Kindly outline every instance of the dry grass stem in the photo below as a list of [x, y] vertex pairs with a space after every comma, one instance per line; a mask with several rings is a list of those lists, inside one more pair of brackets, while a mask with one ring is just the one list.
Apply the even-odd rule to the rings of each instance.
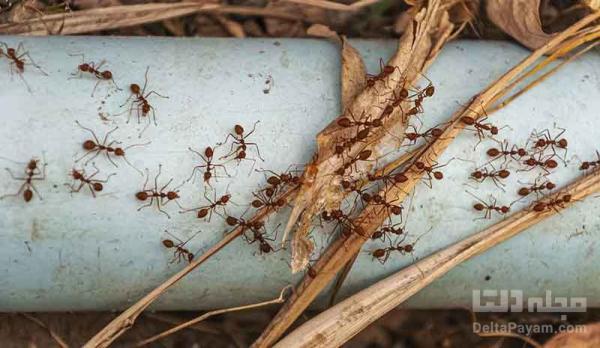
[[33, 322], [48, 332], [52, 339], [56, 342], [59, 347], [63, 348], [67, 348], [69, 347], [67, 343], [57, 334], [52, 330], [43, 322], [39, 319], [28, 313], [21, 313], [24, 317]]
[[359, 0], [354, 3], [349, 5], [325, 0], [284, 0], [284, 2], [295, 3], [295, 4], [311, 6], [329, 10], [340, 11], [357, 11], [367, 6], [380, 2], [382, 0]]

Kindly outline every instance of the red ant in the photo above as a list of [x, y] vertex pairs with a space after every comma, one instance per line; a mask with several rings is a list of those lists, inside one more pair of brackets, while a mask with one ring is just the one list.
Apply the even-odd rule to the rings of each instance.
[[467, 191], [468, 193], [480, 202], [473, 205], [473, 208], [478, 211], [485, 211], [485, 215], [478, 219], [491, 219], [492, 215], [492, 211], [496, 211], [498, 213], [503, 215], [507, 214], [510, 210], [510, 206], [496, 206], [496, 199], [492, 197], [489, 204], [479, 198], [473, 194]]
[[186, 248], [183, 247], [201, 231], [197, 232], [185, 241], [183, 241], [166, 230], [164, 231], [175, 239], [180, 242], [176, 244], [172, 239], [166, 239], [162, 240], [162, 245], [168, 249], [175, 249], [173, 257], [169, 263], [173, 263], [176, 259], [179, 264], [182, 259], [188, 261], [188, 263], [191, 263], [195, 255]]
[[444, 130], [435, 126], [420, 134], [417, 129], [414, 125], [409, 125], [408, 128], [410, 128], [414, 131], [405, 133], [405, 137], [409, 140], [409, 145], [415, 145], [420, 137], [428, 141], [428, 139], [437, 139], [443, 134]]
[[335, 171], [335, 175], [336, 174], [341, 176], [345, 174], [345, 171], [358, 161], [365, 161], [371, 156], [372, 152], [371, 150], [363, 150], [348, 162], [346, 163]]
[[248, 159], [246, 156], [246, 150], [249, 145], [253, 145], [256, 149], [259, 158], [263, 161], [265, 160], [260, 156], [260, 152], [257, 144], [252, 142], [247, 142], [246, 139], [255, 131], [256, 125], [261, 121], [257, 121], [250, 132], [244, 135], [245, 129], [240, 125], [235, 124], [234, 129], [235, 134], [229, 133], [226, 138], [224, 142], [225, 144], [231, 136], [234, 139], [231, 146], [230, 153], [220, 158], [221, 159], [227, 158], [234, 154], [236, 155], [233, 159], [239, 160]]
[[428, 187], [432, 188], [432, 183], [433, 179], [442, 180], [444, 176], [442, 172], [437, 169], [447, 166], [451, 160], [449, 162], [443, 165], [440, 165], [436, 162], [433, 163], [433, 165], [426, 165], [423, 161], [418, 161], [414, 163], [414, 167], [421, 171], [421, 173], [426, 173], [427, 175], [426, 183]]
[[579, 168], [581, 170], [587, 170], [591, 168], [592, 167], [596, 167], [600, 166], [600, 154], [597, 150], [596, 153], [598, 159], [594, 161], [583, 161]]
[[[279, 251], [274, 249], [268, 241], [274, 241], [276, 238], [266, 238], [265, 233], [260, 231], [260, 230], [264, 228], [264, 223], [260, 221], [249, 222], [240, 217], [241, 218], [237, 218], [230, 216], [226, 216], [226, 222], [229, 226], [234, 227], [238, 227], [242, 228], [243, 232], [244, 239], [250, 244], [257, 242], [259, 243], [259, 249], [261, 254], [263, 253], [267, 254], [271, 252]], [[252, 233], [252, 237], [250, 238], [245, 234], [246, 230], [250, 230]]]
[[[414, 96], [416, 97], [414, 101], [414, 108], [409, 111], [409, 115], [412, 115], [420, 112], [422, 113], [423, 112], [422, 103], [425, 97], [431, 97], [433, 96], [435, 92], [435, 88], [432, 83], [433, 82], [423, 75], [429, 82], [429, 83], [424, 89], [417, 91], [417, 92]], [[415, 109], [415, 110], [413, 114], [412, 110]]]
[[383, 59], [380, 58], [380, 73], [376, 75], [367, 74], [366, 84], [368, 89], [369, 88], [374, 87], [377, 81], [384, 81], [385, 78], [389, 76], [397, 69], [400, 71], [398, 67], [396, 66], [392, 66], [384, 64]]
[[103, 183], [107, 183], [111, 176], [116, 175], [115, 173], [111, 174], [104, 180], [93, 179], [93, 177], [99, 173], [99, 169], [94, 165], [94, 168], [97, 170], [89, 176], [85, 177], [85, 170], [79, 171], [73, 168], [70, 174], [76, 182], [79, 182], [78, 187], [76, 183], [70, 185], [64, 184], [71, 189], [71, 193], [75, 192], [79, 192], [85, 186], [87, 186], [92, 194], [93, 197], [96, 198], [96, 192], [101, 192], [104, 188]]
[[70, 54], [70, 56], [82, 56], [82, 63], [77, 66], [77, 72], [70, 74], [73, 76], [69, 79], [77, 77], [81, 78], [83, 73], [88, 73], [95, 77], [98, 80], [95, 85], [92, 91], [91, 96], [93, 97], [95, 91], [100, 82], [105, 81], [111, 81], [117, 90], [121, 90], [114, 81], [113, 77], [113, 73], [109, 70], [100, 71], [99, 69], [107, 62], [103, 60], [96, 66], [94, 62], [85, 63], [85, 58], [83, 54]]
[[146, 201], [149, 197], [151, 202], [138, 208], [138, 211], [153, 204], [156, 199], [156, 205], [159, 211], [166, 215], [170, 220], [170, 215], [160, 208], [173, 200], [183, 211], [184, 209], [176, 199], [180, 199], [178, 187], [171, 191], [163, 192], [170, 185], [173, 180], [172, 178], [163, 186], [159, 190], [158, 185], [158, 179], [161, 174], [162, 169], [162, 165], [159, 164], [159, 170], [154, 180], [154, 188], [150, 189], [146, 189], [149, 179], [149, 172], [146, 168], [146, 180], [142, 190], [136, 193], [136, 198], [141, 201]]
[[385, 241], [386, 237], [390, 238], [390, 234], [393, 234], [399, 236], [405, 233], [404, 228], [404, 226], [398, 227], [397, 226], [403, 224], [401, 223], [395, 223], [397, 224], [383, 226], [372, 234], [371, 239], [374, 240], [381, 239], [379, 240]]
[[386, 210], [388, 217], [391, 222], [391, 215], [402, 216], [403, 207], [398, 205], [395, 205], [390, 202], [386, 201], [385, 198], [378, 194], [374, 194], [370, 197], [375, 205], [381, 205]]
[[493, 157], [492, 158], [491, 162], [503, 157], [505, 160], [505, 164], [509, 157], [517, 161], [524, 157], [528, 155], [528, 152], [524, 148], [520, 148], [513, 144], [509, 151], [508, 145], [506, 141], [501, 144], [500, 149], [495, 148], [491, 148], [486, 151], [486, 153], [489, 157]]
[[[169, 98], [166, 96], [164, 96], [154, 91], [146, 93], [145, 92], [147, 85], [149, 67], [147, 67], [145, 74], [145, 81], [143, 87], [141, 90], [139, 85], [134, 83], [130, 85], [130, 91], [131, 93], [127, 100], [121, 106], [121, 107], [125, 105], [132, 98], [131, 106], [129, 109], [129, 116], [127, 122], [128, 124], [134, 107], [136, 107], [138, 123], [140, 123], [140, 110], [141, 112], [141, 117], [147, 117], [151, 110], [154, 124], [157, 126], [155, 111], [154, 107], [150, 105], [147, 99], [150, 95], [154, 94], [160, 97], [165, 98]], [[147, 128], [150, 124], [150, 119], [148, 116], [148, 122], [147, 124], [139, 135], [140, 138], [142, 134]]]
[[532, 206], [533, 211], [538, 212], [542, 212], [548, 209], [552, 209], [556, 211], [556, 212], [560, 212], [557, 208], [557, 207], [561, 208], [565, 208], [564, 204], [570, 202], [572, 198], [571, 194], [566, 194], [561, 197], [559, 197], [548, 202], [537, 202]]
[[133, 147], [140, 146], [144, 146], [150, 144], [150, 142], [142, 144], [136, 144], [128, 146], [124, 148], [118, 147], [112, 147], [113, 144], [118, 142], [114, 140], [107, 144], [108, 140], [111, 133], [118, 129], [118, 126], [106, 133], [102, 142], [101, 143], [92, 130], [83, 126], [76, 120], [76, 124], [83, 129], [91, 133], [94, 139], [94, 140], [89, 139], [84, 141], [82, 145], [83, 149], [87, 151], [84, 155], [74, 162], [78, 162], [92, 153], [95, 154], [84, 163], [86, 165], [104, 151], [107, 158], [115, 167], [119, 167], [113, 160], [110, 155], [111, 153], [118, 157], [122, 157], [125, 162], [131, 167], [143, 175], [141, 171], [132, 165], [127, 159], [125, 155], [125, 151]]
[[256, 199], [251, 202], [251, 206], [258, 209], [264, 207], [271, 207], [276, 210], [286, 205], [286, 202], [284, 198], [275, 199], [271, 196], [267, 196], [262, 190], [257, 193], [252, 193]]
[[507, 179], [510, 175], [510, 171], [506, 169], [503, 169], [490, 171], [486, 167], [480, 170], [476, 170], [471, 173], [470, 177], [480, 183], [484, 182], [488, 177], [492, 180], [497, 187], [502, 188], [500, 187], [505, 185], [499, 179]]
[[539, 133], [532, 135], [532, 140], [534, 140], [534, 149], [539, 149], [544, 150], [550, 146], [555, 156], [556, 154], [556, 148], [559, 148], [565, 150], [565, 157], [566, 154], [568, 143], [567, 139], [559, 137], [567, 130], [560, 128], [558, 128], [562, 131], [553, 138], [552, 138], [549, 130], [547, 129]]
[[388, 247], [376, 249], [371, 252], [372, 257], [378, 260], [381, 264], [385, 264], [385, 263], [393, 251], [398, 251], [401, 255], [405, 255], [407, 253], [412, 253], [416, 244], [420, 239], [427, 232], [419, 236], [413, 243], [402, 244], [406, 238], [408, 234], [403, 234], [399, 242], [392, 242], [390, 238], [390, 246]]
[[341, 156], [347, 151], [345, 150], [350, 150], [353, 145], [359, 142], [363, 142], [368, 136], [370, 132], [371, 128], [364, 128], [361, 130], [357, 130], [356, 136], [349, 138], [343, 138], [334, 145], [334, 153], [339, 156]]
[[[350, 118], [346, 117], [338, 118], [336, 122], [338, 126], [345, 128], [361, 126], [368, 128], [376, 128], [382, 126], [382, 120], [378, 118], [371, 120], [370, 121], [368, 117], [366, 121], [360, 121], [356, 119], [351, 111], [349, 111]], [[363, 113], [364, 116], [364, 110]], [[362, 120], [362, 115], [361, 118]]]
[[25, 67], [28, 63], [22, 58], [26, 56], [29, 60], [29, 64], [33, 66], [39, 70], [43, 75], [48, 76], [48, 74], [42, 70], [40, 66], [35, 63], [27, 51], [20, 53], [24, 49], [22, 41], [17, 47], [17, 49], [10, 47], [4, 42], [0, 42], [0, 45], [4, 46], [4, 50], [0, 47], [0, 57], [4, 56], [8, 59], [11, 60], [10, 65], [10, 69], [11, 75], [15, 69], [19, 76], [26, 86], [31, 93], [31, 89], [25, 80], [22, 75], [24, 73]]
[[539, 196], [539, 192], [540, 193], [545, 190], [549, 190], [547, 191], [553, 190], [556, 186], [555, 184], [549, 181], [547, 181], [541, 184], [538, 184], [538, 180], [536, 180], [536, 182], [530, 186], [528, 187], [523, 187], [519, 189], [517, 193], [521, 196], [525, 197], [534, 192]]
[[222, 168], [226, 175], [229, 175], [226, 170], [225, 166], [221, 164], [213, 164], [214, 149], [209, 146], [205, 148], [204, 155], [194, 150], [190, 146], [189, 150], [194, 153], [201, 157], [205, 164], [201, 165], [195, 166], [190, 177], [187, 181], [191, 180], [195, 176], [196, 170], [201, 170], [199, 169], [206, 168], [203, 175], [203, 179], [210, 187], [210, 180], [213, 176], [213, 171], [217, 168]]
[[222, 195], [218, 200], [216, 197], [216, 192], [214, 192], [214, 200], [212, 200], [207, 196], [205, 191], [204, 198], [211, 204], [196, 208], [185, 210], [185, 212], [190, 211], [197, 211], [197, 218], [201, 219], [208, 216], [207, 222], [210, 222], [213, 212], [216, 212], [216, 208], [221, 207], [224, 213], [226, 213], [225, 209], [225, 205], [230, 201], [231, 195], [229, 194]]
[[362, 236], [365, 234], [362, 228], [354, 223], [351, 218], [340, 209], [335, 209], [329, 212], [324, 210], [321, 214], [321, 219], [326, 222], [335, 221], [336, 225], [334, 229], [341, 225], [341, 234], [345, 237], [349, 237], [352, 233], [356, 233]]
[[16, 177], [13, 173], [9, 168], [5, 168], [14, 180], [24, 181], [17, 193], [13, 194], [8, 194], [0, 197], [0, 199], [11, 196], [19, 196], [23, 191], [23, 199], [27, 202], [31, 201], [33, 197], [33, 191], [37, 194], [40, 200], [42, 200], [41, 196], [33, 184], [33, 181], [38, 181], [45, 180], [46, 176], [46, 163], [43, 164], [43, 170], [40, 170], [38, 164], [39, 160], [35, 159], [31, 159], [27, 164], [25, 171], [25, 176], [21, 177]]
[[550, 173], [548, 169], [553, 169], [557, 167], [558, 163], [554, 160], [552, 159], [553, 155], [551, 155], [548, 159], [544, 160], [542, 160], [540, 154], [540, 158], [537, 159], [532, 156], [525, 160], [525, 161], [522, 163], [531, 168], [524, 170], [519, 170], [522, 171], [528, 171], [532, 170], [537, 167], [538, 167], [542, 168], [545, 172], [549, 174]]
[[297, 186], [301, 184], [301, 178], [298, 176], [293, 174], [289, 171], [278, 174], [270, 170], [258, 170], [256, 171], [268, 172], [273, 174], [267, 178], [267, 182], [273, 189], [277, 189], [281, 185], [288, 185]]

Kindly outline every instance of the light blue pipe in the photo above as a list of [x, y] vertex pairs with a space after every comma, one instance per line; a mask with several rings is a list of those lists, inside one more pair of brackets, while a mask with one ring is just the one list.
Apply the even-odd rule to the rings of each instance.
[[[14, 47], [20, 42], [48, 76], [28, 65], [23, 76], [31, 92], [16, 73], [11, 75], [7, 58], [0, 58], [0, 114], [0, 157], [22, 162], [43, 155], [48, 165], [46, 180], [34, 183], [43, 200], [36, 195], [28, 204], [18, 197], [0, 199], [0, 311], [104, 310], [124, 309], [184, 266], [168, 263], [173, 254], [162, 245], [166, 229], [184, 239], [202, 230], [187, 246], [193, 252], [200, 253], [221, 238], [227, 226], [215, 215], [209, 223], [200, 223], [193, 214], [181, 214], [174, 203], [164, 207], [171, 220], [152, 207], [137, 211], [142, 204], [133, 195], [143, 187], [144, 178], [119, 158], [116, 168], [101, 155], [93, 161], [100, 169], [99, 179], [116, 172], [95, 200], [87, 189], [71, 194], [64, 185], [75, 160], [83, 154], [81, 143], [91, 135], [74, 123], [78, 121], [101, 136], [118, 125], [111, 138], [121, 141], [123, 146], [151, 141], [149, 145], [129, 149], [126, 154], [133, 167], [150, 171], [152, 178], [162, 164], [162, 183], [174, 177], [172, 188], [188, 178], [200, 159], [186, 148], [199, 150], [222, 141], [238, 122], [248, 130], [260, 120], [252, 137], [266, 161], [257, 161], [255, 167], [283, 171], [291, 164], [307, 162], [315, 149], [315, 134], [340, 113], [339, 50], [328, 42], [316, 40], [267, 40], [62, 37], [39, 38], [5, 37], [1, 40]], [[473, 289], [521, 289], [525, 296], [544, 296], [546, 289], [556, 296], [587, 296], [589, 306], [600, 305], [599, 238], [600, 208], [597, 198], [590, 198], [462, 265], [411, 299], [406, 305], [421, 308], [470, 306]], [[414, 261], [488, 226], [496, 220], [479, 220], [471, 207], [474, 201], [465, 189], [483, 198], [490, 192], [502, 203], [514, 202], [519, 182], [534, 181], [537, 172], [517, 172], [513, 162], [505, 193], [491, 183], [475, 184], [467, 179], [471, 170], [485, 162], [485, 149], [498, 145], [488, 140], [473, 150], [477, 137], [466, 131], [440, 159], [440, 164], [457, 157], [444, 168], [444, 180], [433, 182], [433, 189], [419, 185], [407, 218], [408, 242], [420, 237], [414, 255], [393, 255], [383, 266], [367, 253], [382, 244], [367, 243], [345, 285], [343, 294], [350, 294]], [[600, 107], [600, 60], [594, 52], [570, 64], [488, 120], [504, 127], [497, 138], [524, 145], [532, 130], [567, 128], [564, 136], [568, 138], [567, 168], [562, 167], [549, 177], [560, 186], [577, 177], [580, 160], [594, 159], [598, 143], [598, 111]], [[238, 239], [171, 289], [155, 304], [154, 309], [204, 309], [249, 303], [276, 297], [282, 287], [298, 279], [289, 273], [289, 252], [259, 256], [257, 247]], [[528, 54], [527, 50], [504, 42], [464, 42], [449, 43], [426, 74], [436, 87], [436, 95], [425, 103], [424, 128], [444, 122], [454, 110]], [[264, 181], [263, 175], [252, 171], [252, 161], [226, 167], [233, 179], [219, 177], [213, 185], [219, 195], [230, 191], [234, 204], [227, 210], [230, 215], [241, 216], [252, 197], [250, 191]], [[129, 83], [143, 84], [146, 68], [150, 66], [147, 92], [153, 90], [169, 98], [149, 97], [159, 126], [150, 125], [141, 138], [137, 138], [145, 123], [137, 124], [135, 117], [127, 124], [126, 102]], [[91, 98], [95, 80], [92, 76], [69, 79], [81, 62], [81, 52], [88, 62], [106, 60], [101, 70], [109, 69], [121, 91], [102, 81]], [[392, 41], [354, 41], [372, 72], [377, 72], [379, 57], [390, 57], [396, 45]], [[203, 206], [204, 187], [200, 179], [180, 187], [182, 207]], [[21, 184], [4, 171], [0, 175], [0, 195], [16, 192]], [[25, 166], [0, 158], [0, 166], [20, 173]], [[268, 222], [274, 226], [288, 218], [285, 212]], [[524, 202], [514, 203], [515, 211], [527, 206]], [[218, 156], [227, 151], [224, 147], [217, 149]], [[256, 158], [254, 150], [249, 149], [248, 156]], [[328, 237], [317, 233], [317, 241]]]

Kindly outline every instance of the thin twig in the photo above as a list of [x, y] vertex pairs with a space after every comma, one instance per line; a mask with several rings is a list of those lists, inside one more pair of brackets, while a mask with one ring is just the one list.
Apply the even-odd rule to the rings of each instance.
[[340, 11], [357, 11], [367, 6], [380, 2], [382, 0], [361, 0], [349, 5], [326, 0], [284, 0], [284, 2], [294, 3], [296, 4], [316, 7], [329, 10]]
[[21, 313], [21, 315], [46, 330], [51, 337], [59, 346], [63, 348], [67, 348], [69, 347], [67, 343], [57, 334], [47, 326], [44, 322], [39, 319], [28, 313]]
[[178, 325], [161, 333], [136, 343], [135, 347], [141, 347], [179, 331], [194, 325], [210, 317], [221, 314], [238, 311], [256, 308], [284, 302], [284, 295], [287, 290], [291, 288], [288, 286], [282, 289], [278, 298], [258, 303], [222, 309], [210, 311], [191, 320]]

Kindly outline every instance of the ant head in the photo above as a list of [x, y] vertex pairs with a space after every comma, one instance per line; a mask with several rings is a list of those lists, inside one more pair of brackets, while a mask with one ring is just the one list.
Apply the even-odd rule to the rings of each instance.
[[556, 186], [555, 184], [551, 182], [547, 182], [545, 185], [546, 189], [551, 190], [555, 188]]
[[328, 211], [323, 211], [321, 214], [321, 218], [325, 221], [330, 221], [332, 217], [331, 216]]
[[442, 180], [443, 178], [443, 173], [439, 171], [435, 171], [433, 174], [434, 178], [437, 180]]
[[415, 167], [420, 170], [423, 170], [425, 168], [425, 164], [423, 162], [419, 161], [418, 161], [414, 163]]
[[227, 194], [222, 196], [221, 195], [220, 202], [220, 203], [225, 204], [230, 200], [231, 196], [232, 195]]
[[388, 115], [392, 113], [394, 109], [395, 108], [391, 105], [387, 105], [384, 109], [383, 111], [383, 115]]
[[191, 263], [194, 257], [194, 254], [189, 252], [188, 251], [187, 258], [188, 262]]
[[[368, 203], [369, 202], [373, 199], [373, 195], [372, 197], [369, 193], [363, 193], [361, 196], [361, 198], [363, 201]], [[379, 197], [378, 195], [377, 197]]]
[[26, 202], [32, 201], [31, 200], [33, 196], [33, 193], [31, 189], [26, 189], [23, 193], [23, 197]]
[[403, 245], [403, 249], [404, 251], [409, 253], [413, 251], [414, 249], [413, 245], [412, 244], [408, 244], [404, 246]]
[[79, 70], [85, 72], [89, 71], [91, 67], [90, 66], [88, 63], [83, 63], [78, 66], [78, 68]]
[[522, 157], [527, 155], [527, 153], [525, 149], [521, 148], [520, 148], [517, 150], [517, 154]]
[[385, 75], [389, 75], [391, 74], [395, 71], [396, 67], [387, 65], [383, 67], [383, 72]]
[[496, 126], [492, 126], [490, 129], [491, 134], [493, 135], [497, 135], [499, 131], [497, 127]]
[[208, 146], [208, 148], [207, 146], [204, 152], [205, 156], [210, 159], [214, 155], [214, 151], [213, 151], [212, 147]]
[[410, 141], [414, 141], [417, 140], [418, 136], [418, 134], [416, 133], [414, 133], [410, 132], [412, 133], [405, 133], [405, 135]]
[[511, 173], [507, 170], [503, 169], [498, 172], [498, 176], [503, 179], [508, 177], [510, 174]]
[[210, 171], [206, 171], [205, 173], [204, 171], [203, 177], [205, 182], [208, 182], [212, 176], [212, 173]]
[[364, 195], [368, 195], [366, 196], [372, 198], [373, 201], [378, 204], [382, 203], [384, 201], [383, 197], [382, 197], [378, 194], [373, 194], [375, 195], [371, 196], [367, 193], [363, 194]]
[[546, 143], [545, 139], [538, 139], [535, 144], [534, 147], [543, 147], [547, 144]]
[[37, 168], [37, 164], [38, 160], [32, 159], [28, 162], [27, 168], [30, 170], [35, 170]]
[[99, 192], [103, 190], [103, 186], [102, 183], [99, 183], [97, 182], [92, 184], [94, 191], [95, 191]]
[[430, 97], [434, 95], [435, 91], [435, 88], [432, 84], [425, 89], [425, 95], [428, 97]]
[[173, 241], [169, 239], [166, 239], [162, 241], [162, 244], [167, 248], [171, 248], [175, 246], [174, 242]]
[[378, 230], [376, 231], [371, 235], [371, 239], [374, 240], [379, 239], [383, 236], [383, 232], [382, 230]]
[[409, 93], [407, 89], [406, 88], [402, 88], [399, 93], [400, 100], [401, 99], [406, 99], [408, 97]]
[[317, 272], [313, 267], [309, 265], [307, 270], [307, 274], [312, 278], [316, 278], [317, 274]]
[[122, 148], [118, 147], [116, 148], [115, 149], [114, 154], [117, 156], [125, 156], [125, 152]]
[[270, 244], [269, 244], [265, 241], [261, 241], [260, 245], [260, 249], [262, 253], [269, 253], [273, 250]]
[[524, 187], [520, 189], [519, 188], [518, 194], [521, 196], [526, 196], [530, 194], [530, 190], [528, 188]]
[[147, 115], [150, 112], [151, 108], [150, 104], [149, 104], [146, 102], [142, 104], [142, 113], [143, 115]]
[[96, 148], [97, 144], [92, 140], [86, 140], [83, 144], [83, 148], [86, 150], [92, 150]]
[[372, 78], [368, 78], [366, 82], [367, 87], [372, 87], [374, 86], [376, 81]]
[[264, 222], [262, 221], [256, 220], [258, 221], [253, 222], [251, 227], [256, 230], [258, 230], [264, 227]]
[[264, 192], [267, 197], [271, 197], [275, 194], [275, 190], [274, 189], [269, 187], [270, 188], [266, 188]]
[[71, 175], [75, 180], [79, 180], [79, 179], [83, 178], [83, 174], [75, 169], [72, 169]]
[[527, 165], [532, 166], [536, 165], [537, 161], [532, 157], [531, 157], [527, 159], [524, 163]]
[[237, 218], [231, 216], [227, 216], [226, 221], [226, 223], [230, 226], [234, 226], [238, 225], [239, 221]]
[[394, 205], [390, 210], [392, 214], [396, 215], [400, 215], [402, 213], [402, 209], [404, 209], [400, 206]]
[[130, 86], [130, 90], [132, 94], [140, 94], [141, 89], [139, 85], [137, 84], [131, 84]]
[[253, 208], [259, 208], [263, 206], [263, 202], [261, 200], [257, 199], [255, 200], [253, 200], [251, 204]]
[[378, 118], [377, 118], [372, 121], [371, 120], [371, 125], [374, 127], [381, 127], [382, 125], [382, 120]]
[[352, 124], [352, 123], [349, 118], [345, 117], [338, 119], [336, 123], [337, 123], [338, 126], [346, 128], [346, 127], [350, 127]]
[[246, 157], [246, 152], [244, 150], [240, 150], [236, 156], [235, 159], [245, 159]]
[[500, 211], [504, 214], [508, 213], [510, 210], [511, 209], [507, 206], [502, 206], [500, 209]]
[[431, 135], [434, 137], [440, 137], [442, 135], [443, 131], [442, 129], [437, 128], [433, 128], [431, 131]]
[[537, 212], [541, 212], [545, 210], [547, 206], [547, 204], [542, 202], [538, 202], [533, 206], [533, 210]]
[[566, 203], [571, 201], [572, 196], [570, 194], [566, 194], [562, 197], [562, 201]]
[[415, 115], [419, 113], [419, 111], [418, 107], [414, 107], [410, 109], [407, 114], [408, 115], [410, 116]]
[[136, 193], [136, 198], [141, 201], [143, 201], [147, 200], [148, 196], [148, 193], [146, 192], [141, 191], [141, 192]]
[[473, 205], [473, 208], [478, 211], [481, 211], [485, 209], [485, 206], [481, 203], [477, 203]]
[[101, 73], [102, 78], [105, 79], [112, 79], [113, 75], [112, 77], [112, 72], [107, 70]]
[[547, 166], [549, 168], [555, 168], [559, 165], [558, 164], [555, 160], [551, 159], [549, 159], [545, 162], [545, 166]]
[[234, 128], [234, 132], [238, 135], [243, 135], [244, 131], [244, 128], [240, 125], [235, 125]]
[[169, 200], [173, 200], [179, 198], [180, 198], [177, 192], [172, 191], [168, 191], [170, 192], [167, 192], [167, 199]]
[[342, 166], [343, 167], [340, 167], [334, 172], [336, 175], [343, 176], [345, 173], [346, 168]]
[[7, 53], [9, 56], [13, 56], [16, 55], [16, 50], [13, 48], [7, 48]]
[[358, 140], [362, 140], [367, 138], [369, 134], [370, 130], [370, 128], [366, 128], [361, 130], [357, 133], [356, 137]]
[[580, 167], [579, 169], [581, 170], [585, 170], [589, 169], [590, 165], [590, 163], [586, 161], [587, 162], [583, 162]]
[[568, 145], [567, 139], [563, 138], [558, 141], [558, 146], [562, 148], [566, 148]]
[[273, 186], [276, 186], [280, 184], [281, 182], [281, 180], [276, 176], [272, 176], [267, 179], [267, 183]]
[[197, 214], [197, 218], [201, 219], [207, 216], [209, 211], [207, 208], [202, 208], [204, 209], [200, 209]]
[[384, 257], [386, 252], [385, 249], [379, 248], [381, 249], [376, 249], [372, 252], [372, 256], [376, 258], [380, 258]]
[[338, 155], [340, 155], [344, 153], [345, 149], [346, 148], [342, 145], [336, 144], [334, 148], [334, 153]]
[[478, 170], [476, 171], [472, 173], [471, 172], [471, 176], [475, 179], [481, 179], [483, 177], [483, 173], [480, 171]]

